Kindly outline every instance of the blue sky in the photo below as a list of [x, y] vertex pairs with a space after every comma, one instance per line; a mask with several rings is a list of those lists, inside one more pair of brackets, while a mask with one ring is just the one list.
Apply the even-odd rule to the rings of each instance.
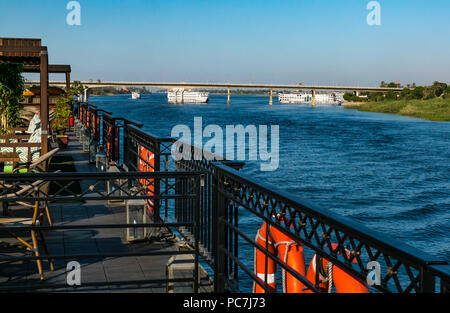
[[381, 0], [381, 26], [368, 26], [366, 22], [368, 0], [280, 0], [274, 1], [238, 0], [217, 1], [183, 0], [80, 0], [82, 26], [67, 26], [66, 20], [68, 0], [0, 0], [0, 37], [40, 37], [49, 48], [51, 64], [72, 64], [74, 79], [88, 79], [140, 81], [240, 82], [245, 83], [291, 83], [349, 85], [378, 85], [381, 80], [424, 83], [440, 80], [450, 83], [450, 0]]

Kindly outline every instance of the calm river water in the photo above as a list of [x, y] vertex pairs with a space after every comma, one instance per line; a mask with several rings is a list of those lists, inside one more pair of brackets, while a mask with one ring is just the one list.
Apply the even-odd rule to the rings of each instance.
[[165, 94], [142, 95], [141, 100], [131, 100], [130, 95], [103, 97], [91, 97], [92, 103], [123, 117], [144, 123], [144, 130], [159, 136], [169, 137], [173, 126], [183, 124], [193, 127], [194, 117], [202, 117], [204, 126], [208, 124], [227, 125], [280, 125], [280, 167], [274, 172], [261, 172], [259, 163], [251, 161], [241, 170], [259, 181], [273, 185], [297, 195], [320, 207], [328, 209], [422, 250], [450, 261], [450, 123], [440, 123], [393, 115], [361, 112], [333, 106], [320, 106], [313, 108], [307, 105], [279, 104], [275, 99], [273, 107], [268, 106], [268, 97], [248, 96], [233, 96], [231, 106], [226, 106], [226, 96], [211, 95], [209, 104], [186, 104], [182, 105], [168, 104]]

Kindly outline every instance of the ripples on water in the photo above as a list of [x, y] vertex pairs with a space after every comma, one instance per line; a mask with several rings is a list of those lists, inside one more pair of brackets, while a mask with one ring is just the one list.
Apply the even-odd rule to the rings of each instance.
[[[434, 255], [450, 260], [450, 123], [439, 123], [392, 115], [362, 112], [332, 106], [312, 107], [304, 105], [282, 105], [275, 102], [273, 108], [269, 107], [267, 97], [232, 97], [230, 106], [226, 106], [226, 97], [212, 95], [208, 104], [186, 104], [182, 105], [168, 104], [164, 94], [142, 95], [141, 100], [133, 101], [130, 96], [92, 97], [92, 102], [120, 116], [144, 123], [144, 130], [159, 136], [169, 137], [172, 127], [178, 124], [185, 124], [193, 128], [194, 116], [203, 116], [203, 125], [216, 124], [221, 126], [238, 124], [249, 125], [280, 125], [280, 166], [275, 172], [261, 172], [258, 162], [248, 162], [242, 171], [261, 182], [268, 183], [295, 194], [320, 208], [325, 208]], [[243, 216], [240, 220], [244, 223], [252, 223], [252, 216]]]

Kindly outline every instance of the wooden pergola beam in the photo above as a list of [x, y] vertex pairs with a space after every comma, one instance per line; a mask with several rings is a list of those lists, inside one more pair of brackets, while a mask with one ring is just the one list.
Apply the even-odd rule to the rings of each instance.
[[[56, 74], [61, 74], [70, 73], [71, 71], [71, 66], [69, 65], [59, 65], [49, 64], [48, 68], [48, 72], [51, 74], [55, 73]], [[38, 65], [24, 65], [24, 72], [31, 73], [39, 73], [40, 71], [40, 66]]]

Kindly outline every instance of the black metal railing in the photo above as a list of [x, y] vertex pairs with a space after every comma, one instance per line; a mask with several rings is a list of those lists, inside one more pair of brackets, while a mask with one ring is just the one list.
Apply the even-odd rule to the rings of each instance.
[[[349, 220], [340, 217], [326, 210], [316, 208], [305, 201], [271, 186], [265, 186], [221, 164], [215, 164], [217, 182], [216, 187], [217, 233], [216, 276], [215, 274], [216, 291], [238, 290], [240, 278], [238, 273], [244, 273], [253, 281], [269, 291], [269, 286], [259, 279], [247, 265], [243, 263], [237, 250], [239, 242], [244, 242], [252, 249], [258, 249], [268, 254], [267, 248], [257, 244], [254, 239], [254, 233], [247, 235], [238, 222], [244, 211], [259, 221], [264, 222], [281, 231], [294, 241], [300, 243], [304, 249], [321, 256], [359, 280], [365, 283], [368, 273], [367, 264], [372, 261], [378, 262], [381, 266], [381, 284], [372, 286], [373, 291], [390, 292], [434, 292], [438, 290], [447, 290], [450, 279], [448, 262], [429, 255], [411, 247], [402, 242], [394, 240]], [[272, 259], [276, 263], [291, 274], [295, 274], [285, 263], [276, 258]], [[319, 285], [308, 286], [310, 290], [318, 291]], [[306, 278], [297, 276], [301, 282], [305, 282]]]
[[[263, 222], [285, 234], [295, 242], [303, 246], [306, 261], [316, 254], [337, 266], [359, 281], [365, 282], [369, 271], [367, 266], [369, 262], [378, 262], [382, 270], [381, 283], [370, 287], [371, 292], [449, 292], [450, 271], [448, 262], [429, 255], [343, 218], [326, 210], [316, 208], [305, 201], [271, 186], [262, 185], [236, 171], [244, 163], [231, 162], [191, 146], [182, 144], [170, 138], [161, 138], [144, 132], [128, 123], [121, 124], [122, 132], [113, 132], [117, 126], [114, 117], [103, 115], [103, 141], [109, 143], [109, 147], [119, 147], [118, 142], [122, 142], [123, 149], [113, 148], [111, 162], [121, 161], [125, 170], [147, 172], [170, 171], [199, 171], [205, 175], [199, 190], [198, 235], [200, 254], [214, 272], [215, 291], [251, 291], [255, 283], [268, 292], [273, 291], [262, 279], [255, 275], [253, 265], [255, 248], [304, 285], [306, 290], [322, 292], [317, 279], [313, 284], [268, 250], [269, 246], [261, 246], [253, 238]], [[162, 204], [156, 199], [149, 204], [156, 221], [166, 221], [170, 211], [178, 223], [192, 223], [194, 213], [192, 199], [175, 199], [174, 205]], [[175, 180], [176, 193], [182, 194], [191, 188], [190, 181]], [[192, 242], [193, 226], [182, 226], [177, 229], [183, 237]], [[184, 159], [173, 161], [172, 151], [185, 152]], [[151, 192], [157, 195], [161, 188], [156, 181]]]
[[[157, 222], [147, 223], [143, 222], [111, 224], [100, 224], [92, 223], [47, 225], [42, 222], [24, 226], [0, 225], [0, 232], [13, 234], [27, 232], [34, 234], [50, 233], [54, 231], [74, 231], [108, 229], [121, 229], [132, 230], [162, 228], [173, 229], [181, 227], [188, 227], [192, 230], [193, 236], [190, 248], [180, 250], [147, 250], [127, 252], [90, 253], [80, 254], [53, 254], [49, 251], [37, 254], [21, 256], [6, 254], [0, 255], [0, 263], [3, 268], [20, 261], [25, 262], [50, 260], [81, 260], [149, 256], [169, 256], [185, 254], [194, 256], [194, 269], [192, 277], [180, 278], [169, 278], [164, 276], [157, 279], [110, 281], [92, 281], [84, 283], [79, 287], [120, 286], [135, 285], [162, 284], [182, 282], [190, 282], [194, 287], [194, 292], [199, 292], [199, 230], [198, 226], [200, 187], [204, 178], [204, 174], [200, 172], [136, 172], [111, 173], [99, 172], [97, 173], [45, 173], [23, 174], [0, 174], [0, 202], [3, 207], [17, 203], [44, 206], [51, 212], [53, 207], [73, 203], [98, 201], [118, 201], [134, 200], [138, 199], [173, 203], [179, 199], [190, 199], [192, 204], [193, 220], [183, 223], [177, 222], [172, 215], [166, 222]], [[66, 288], [71, 287], [64, 283], [50, 283], [28, 280], [26, 284], [2, 280], [0, 284], [0, 291], [18, 291], [43, 289], [48, 290]], [[188, 181], [192, 188], [180, 194], [175, 187], [177, 181]], [[148, 185], [160, 184], [161, 188], [158, 194], [148, 193]], [[79, 184], [79, 188], [72, 189], [75, 184]]]

